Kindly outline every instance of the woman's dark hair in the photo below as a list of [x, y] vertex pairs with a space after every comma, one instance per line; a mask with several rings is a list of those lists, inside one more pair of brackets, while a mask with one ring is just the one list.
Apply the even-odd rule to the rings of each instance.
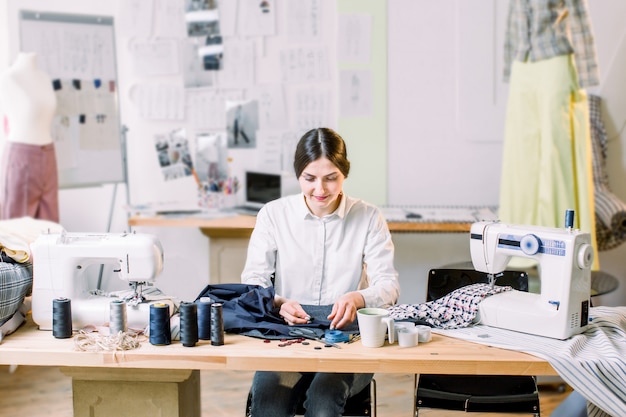
[[294, 167], [296, 178], [300, 177], [303, 171], [310, 163], [319, 159], [325, 157], [335, 165], [347, 179], [350, 168], [350, 162], [347, 158], [347, 152], [345, 143], [341, 136], [333, 130], [329, 128], [317, 128], [306, 132], [299, 141], [296, 148], [294, 160]]

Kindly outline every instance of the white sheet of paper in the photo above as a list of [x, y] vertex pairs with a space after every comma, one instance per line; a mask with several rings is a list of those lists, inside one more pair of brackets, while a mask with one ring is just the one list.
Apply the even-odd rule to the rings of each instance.
[[116, 21], [117, 28], [121, 36], [131, 38], [131, 37], [146, 38], [151, 37], [153, 20], [154, 0], [125, 0], [118, 2], [118, 18]]
[[184, 89], [182, 85], [155, 83], [145, 83], [136, 85], [131, 88], [131, 101], [137, 108], [142, 118], [153, 120], [183, 120], [185, 116], [184, 97]]
[[167, 75], [179, 73], [179, 58], [178, 43], [174, 40], [159, 40], [157, 41], [140, 41], [132, 43], [129, 47], [132, 51], [131, 54], [133, 61], [133, 67], [137, 75], [144, 76]]
[[372, 80], [371, 71], [367, 70], [344, 70], [340, 72], [340, 115], [343, 117], [370, 117], [372, 114]]
[[198, 130], [226, 129], [226, 101], [240, 101], [244, 98], [242, 92], [238, 90], [217, 90], [209, 88], [198, 88], [196, 89], [188, 89], [186, 95], [186, 108], [187, 120]]
[[266, 0], [262, 2], [254, 1], [239, 1], [238, 26], [239, 35], [246, 36], [263, 36], [274, 35], [276, 32], [276, 8], [274, 0]]
[[180, 0], [156, 0], [154, 13], [155, 19], [154, 35], [158, 38], [180, 38], [186, 35], [186, 27], [184, 17], [184, 2]]
[[257, 133], [257, 151], [256, 155], [257, 161], [257, 169], [263, 172], [280, 172], [282, 160], [281, 156], [282, 148], [282, 137], [281, 132], [272, 132], [263, 130], [259, 130]]
[[287, 116], [282, 84], [266, 84], [264, 85], [258, 85], [254, 90], [252, 94], [259, 103], [259, 123], [260, 129], [274, 130], [284, 128], [285, 121]]
[[282, 82], [288, 82], [299, 83], [327, 81], [330, 77], [328, 54], [326, 47], [298, 47], [282, 50], [280, 56], [280, 62], [282, 74]]
[[338, 39], [338, 61], [343, 62], [369, 63], [371, 58], [372, 30], [372, 16], [369, 14], [358, 14], [342, 14], [339, 16]]
[[286, 14], [287, 32], [286, 36], [289, 41], [294, 43], [311, 42], [319, 41], [321, 32], [322, 0], [299, 0], [297, 1], [290, 1], [286, 2]]

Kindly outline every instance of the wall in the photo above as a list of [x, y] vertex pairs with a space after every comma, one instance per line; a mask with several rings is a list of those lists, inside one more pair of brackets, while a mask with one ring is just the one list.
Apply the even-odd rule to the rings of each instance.
[[[452, 205], [459, 204], [498, 205], [500, 160], [508, 85], [502, 82], [502, 57], [507, 1], [487, 0], [436, 2], [425, 0], [389, 0], [388, 5], [388, 173], [387, 200], [389, 204], [429, 204]], [[609, 135], [608, 174], [613, 191], [626, 202], [626, 190], [624, 186], [626, 154], [623, 144], [626, 137], [626, 85], [623, 80], [626, 69], [626, 30], [623, 23], [626, 17], [626, 3], [618, 0], [588, 2], [595, 37], [602, 82], [600, 86], [588, 91], [603, 97], [603, 116]], [[452, 262], [463, 256], [469, 261], [469, 242], [459, 246], [459, 236], [433, 239], [432, 235], [414, 235], [395, 238], [402, 246], [396, 259], [402, 277], [404, 297], [420, 297], [424, 294], [423, 281], [429, 268]], [[599, 254], [601, 268], [619, 278], [621, 282], [620, 288], [595, 303], [626, 304], [626, 273], [622, 259], [626, 256], [626, 244]], [[423, 280], [416, 285], [405, 284], [416, 279]]]
[[[332, 69], [372, 69], [374, 94], [372, 117], [343, 119], [337, 112], [337, 94], [333, 96], [333, 120], [328, 124], [339, 129], [347, 139], [355, 165], [346, 191], [378, 204], [491, 204], [497, 202], [501, 144], [498, 135], [502, 125], [502, 113], [507, 86], [500, 83], [500, 50], [505, 2], [493, 0], [473, 0], [470, 8], [464, 1], [434, 2], [426, 0], [389, 0], [385, 3], [377, 0], [342, 0], [338, 2], [324, 2], [322, 43], [331, 49]], [[166, 182], [153, 175], [158, 169], [153, 152], [153, 135], [180, 127], [179, 123], [146, 120], [140, 116], [131, 99], [132, 86], [146, 80], [135, 73], [129, 48], [135, 39], [120, 31], [116, 31], [122, 123], [129, 127], [128, 137], [130, 202], [134, 204], [171, 199], [195, 204], [195, 185], [191, 179]], [[597, 91], [605, 98], [606, 120], [610, 138], [609, 174], [615, 193], [626, 201], [626, 189], [620, 186], [625, 175], [624, 122], [626, 111], [623, 77], [626, 65], [626, 50], [623, 21], [626, 16], [626, 4], [620, 0], [590, 2], [603, 83]], [[466, 235], [398, 234], [394, 236], [397, 250], [396, 265], [400, 273], [403, 291], [401, 302], [417, 302], [424, 299], [426, 274], [429, 268], [470, 259]], [[157, 234], [164, 244], [166, 260], [158, 285], [166, 292], [184, 299], [194, 297], [207, 282], [209, 242], [196, 229], [143, 228], [138, 230]], [[61, 190], [61, 223], [70, 231], [105, 231], [108, 227], [109, 212], [112, 207], [111, 231], [127, 230], [125, 185]], [[10, 0], [0, 6], [0, 23], [5, 17], [8, 23], [0, 38], [0, 70], [14, 58], [17, 46], [17, 10], [21, 8], [72, 13], [112, 15], [119, 19], [118, 1], [109, 2], [68, 0]], [[373, 12], [373, 57], [369, 64], [338, 62], [336, 58], [337, 13]], [[620, 289], [600, 300], [607, 304], [624, 304], [626, 300], [626, 273], [623, 268], [626, 245], [600, 254], [602, 268], [623, 280]], [[285, 39], [269, 39], [255, 44], [263, 59], [259, 66], [259, 81], [276, 82], [277, 56]], [[250, 152], [239, 150], [233, 156], [238, 170], [253, 162]], [[151, 78], [155, 82], [176, 82], [180, 75]], [[338, 88], [338, 74], [334, 73], [328, 84], [335, 93]], [[125, 284], [106, 278], [106, 287], [122, 288]], [[278, 10], [284, 10], [286, 0], [276, 2]]]

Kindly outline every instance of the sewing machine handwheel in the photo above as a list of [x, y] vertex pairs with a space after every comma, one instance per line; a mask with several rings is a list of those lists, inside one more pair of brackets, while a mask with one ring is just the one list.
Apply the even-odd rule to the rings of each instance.
[[524, 254], [531, 256], [536, 254], [539, 250], [541, 244], [540, 240], [536, 235], [532, 234], [527, 234], [521, 238], [520, 243], [520, 248]]
[[588, 268], [592, 265], [594, 255], [592, 245], [584, 243], [580, 246], [578, 251], [577, 258], [577, 263], [579, 268], [584, 269]]

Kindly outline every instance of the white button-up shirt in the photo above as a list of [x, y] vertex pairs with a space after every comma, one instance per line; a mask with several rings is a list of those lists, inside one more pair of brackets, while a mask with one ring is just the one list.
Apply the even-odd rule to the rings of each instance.
[[297, 194], [269, 202], [258, 213], [255, 227], [250, 240], [245, 267], [241, 278], [243, 283], [259, 285], [266, 287], [272, 285], [271, 277], [275, 276], [274, 286], [277, 294], [305, 305], [331, 305], [345, 293], [358, 290], [363, 268], [367, 269], [368, 287], [360, 290], [367, 307], [387, 307], [396, 303], [399, 295], [398, 274], [394, 267], [394, 247], [386, 221], [378, 208], [363, 201], [343, 195], [340, 205], [334, 213], [320, 218], [312, 214], [306, 205], [303, 194]]

